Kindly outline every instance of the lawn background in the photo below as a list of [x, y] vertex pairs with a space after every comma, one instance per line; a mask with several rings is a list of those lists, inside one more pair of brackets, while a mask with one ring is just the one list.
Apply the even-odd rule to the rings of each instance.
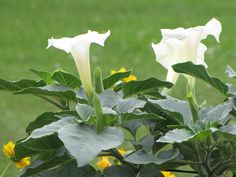
[[[166, 72], [155, 60], [154, 54], [151, 47], [152, 42], [156, 43], [160, 41], [160, 28], [175, 28], [179, 26], [187, 27], [199, 25], [203, 25], [213, 17], [217, 18], [222, 22], [223, 30], [219, 45], [212, 37], [204, 41], [208, 45], [209, 49], [206, 55], [206, 61], [209, 66], [209, 70], [211, 74], [224, 80], [229, 81], [224, 73], [225, 66], [228, 64], [236, 69], [236, 44], [235, 40], [236, 24], [236, 0], [204, 0], [200, 1], [192, 0], [102, 0], [0, 0], [0, 78], [15, 80], [25, 77], [30, 78], [37, 78], [27, 69], [31, 68], [49, 71], [60, 68], [73, 73], [77, 73], [72, 57], [64, 52], [51, 48], [46, 51], [47, 39], [51, 37], [58, 38], [66, 36], [71, 37], [82, 33], [86, 33], [88, 29], [103, 32], [111, 29], [111, 35], [106, 42], [105, 47], [93, 45], [91, 49], [91, 62], [93, 67], [99, 65], [102, 69], [104, 75], [107, 75], [111, 69], [118, 69], [122, 67], [132, 68], [139, 79], [153, 76], [164, 80]], [[56, 109], [39, 99], [28, 96], [14, 96], [10, 93], [0, 92], [0, 109], [1, 113], [0, 122], [0, 147], [9, 140], [15, 141], [25, 136], [24, 127], [38, 115], [43, 112]], [[215, 105], [224, 98], [203, 82], [198, 82], [197, 91], [199, 94], [199, 100], [206, 98], [209, 103]], [[179, 98], [184, 98], [185, 87], [182, 87], [184, 81], [183, 77], [174, 90], [174, 94]], [[0, 173], [8, 161], [0, 152]], [[6, 177], [15, 177], [16, 169], [12, 166]]]

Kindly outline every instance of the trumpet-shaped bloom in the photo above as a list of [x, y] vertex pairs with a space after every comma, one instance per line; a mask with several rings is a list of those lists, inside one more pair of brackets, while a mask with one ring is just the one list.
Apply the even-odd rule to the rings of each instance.
[[95, 43], [104, 46], [105, 41], [110, 34], [110, 29], [109, 31], [103, 34], [101, 34], [95, 31], [88, 31], [88, 33], [79, 35], [75, 37], [71, 38], [66, 37], [58, 39], [53, 39], [53, 38], [48, 40], [48, 48], [52, 46], [56, 48], [60, 49], [68, 53], [71, 53], [75, 61], [80, 77], [82, 83], [86, 93], [89, 95], [91, 94], [93, 90], [92, 83], [90, 67], [89, 52], [90, 47], [91, 43]]
[[[178, 78], [179, 74], [174, 72], [172, 68], [172, 65], [179, 63], [190, 61], [196, 64], [201, 64], [207, 67], [207, 65], [204, 60], [204, 55], [207, 49], [207, 47], [200, 41], [204, 39], [209, 35], [213, 35], [219, 43], [219, 37], [222, 29], [221, 24], [219, 21], [214, 18], [208, 22], [205, 26], [201, 26], [193, 27], [185, 29], [180, 27], [175, 29], [162, 29], [161, 32], [162, 36], [162, 40], [157, 44], [152, 44], [153, 49], [156, 56], [156, 60], [164, 67], [168, 70], [167, 76], [166, 80], [175, 84]], [[194, 80], [188, 78], [189, 82], [191, 81], [190, 85], [194, 85]]]

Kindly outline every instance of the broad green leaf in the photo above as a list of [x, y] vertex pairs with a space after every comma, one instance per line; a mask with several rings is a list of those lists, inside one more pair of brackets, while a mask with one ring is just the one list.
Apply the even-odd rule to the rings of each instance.
[[122, 123], [125, 122], [133, 120], [164, 120], [164, 119], [156, 114], [150, 113], [143, 112], [139, 113], [123, 113], [119, 116], [121, 116], [121, 121]]
[[45, 83], [49, 85], [52, 84], [53, 84], [53, 80], [51, 78], [51, 74], [47, 72], [43, 71], [36, 70], [34, 69], [30, 69], [30, 71], [37, 75], [38, 77], [39, 75], [39, 78], [43, 80], [44, 82], [45, 80]]
[[107, 77], [103, 80], [103, 85], [105, 90], [110, 88], [116, 83], [124, 78], [129, 77], [131, 73], [131, 71], [126, 71], [128, 72], [124, 72], [120, 73], [122, 72], [118, 73], [120, 72], [111, 75]]
[[144, 166], [141, 170], [139, 174], [139, 177], [164, 177], [164, 176], [160, 171], [159, 169], [158, 171], [158, 169], [146, 166]]
[[96, 132], [95, 127], [86, 125], [66, 125], [59, 130], [58, 133], [59, 138], [60, 138], [71, 155], [76, 159], [78, 167], [79, 166], [83, 166], [87, 164], [91, 161], [96, 158], [100, 151], [109, 149], [114, 148], [120, 145], [123, 141], [123, 134], [118, 128], [112, 127], [105, 127], [102, 132], [101, 131], [98, 135]]
[[34, 130], [38, 128], [40, 128], [51, 123], [59, 120], [60, 118], [70, 116], [76, 116], [74, 117], [78, 116], [76, 112], [74, 111], [62, 111], [60, 112], [54, 112], [56, 113], [50, 112], [46, 112], [37, 117], [34, 121], [30, 122], [26, 129], [26, 132], [29, 134]]
[[231, 78], [236, 78], [236, 71], [232, 70], [234, 69], [232, 68], [228, 65], [227, 67], [226, 65], [226, 71], [225, 71], [227, 75]]
[[53, 79], [53, 80], [58, 82], [60, 84], [64, 86], [66, 86], [74, 89], [75, 88], [79, 88], [81, 86], [81, 82], [80, 79], [73, 75], [65, 71], [61, 70], [58, 70], [56, 71], [52, 74], [51, 79]]
[[22, 141], [26, 141], [31, 138], [41, 138], [41, 137], [49, 135], [55, 133], [60, 130], [63, 126], [70, 124], [71, 124], [75, 121], [75, 117], [69, 116], [71, 117], [65, 117], [55, 122], [53, 122], [44, 126], [40, 128], [36, 129], [33, 131], [32, 132], [29, 137], [26, 137], [28, 138]]
[[234, 135], [236, 135], [236, 125], [226, 125], [222, 127], [219, 129], [219, 131]]
[[151, 152], [154, 144], [154, 136], [152, 135], [148, 135], [144, 137], [140, 140], [140, 145], [142, 146], [144, 151], [149, 152]]
[[138, 164], [148, 164], [153, 163], [159, 165], [171, 160], [172, 160], [179, 156], [179, 151], [175, 149], [171, 150], [165, 151], [160, 152], [158, 155], [155, 155], [151, 153], [149, 153], [141, 149], [142, 150], [137, 151], [130, 155], [125, 158], [124, 160], [131, 163]]
[[183, 122], [186, 124], [188, 124], [192, 122], [192, 116], [190, 108], [188, 102], [186, 101], [179, 100], [171, 98], [166, 98], [168, 99], [153, 100], [149, 99], [149, 100], [151, 103], [159, 105], [164, 111], [168, 111], [168, 113], [173, 115], [175, 117], [179, 117], [180, 120], [183, 119]]
[[94, 108], [86, 104], [82, 104], [78, 103], [76, 106], [76, 110], [78, 114], [83, 121], [87, 121], [92, 117], [95, 115]]
[[75, 161], [71, 161], [71, 162], [66, 163], [56, 168], [52, 168], [46, 171], [44, 171], [38, 174], [31, 176], [34, 177], [94, 177], [96, 173], [96, 170], [92, 167], [88, 165], [80, 168], [78, 168]]
[[146, 103], [145, 101], [139, 100], [135, 98], [127, 98], [129, 99], [125, 99], [119, 102], [117, 106], [117, 111], [120, 113], [132, 113], [135, 109], [139, 108], [143, 108]]
[[56, 134], [52, 134], [50, 135], [35, 139], [29, 139], [26, 141], [20, 141], [16, 143], [15, 150], [15, 154], [14, 160], [18, 161], [25, 157], [29, 157], [35, 155], [43, 153], [50, 152], [57, 150], [59, 147], [63, 146], [63, 143], [58, 138]]
[[201, 114], [201, 120], [205, 122], [210, 121], [219, 123], [223, 125], [224, 124], [233, 116], [229, 113], [234, 109], [233, 100], [229, 99], [229, 100], [225, 102], [222, 104], [215, 106], [217, 107], [212, 108], [203, 114]]
[[119, 95], [115, 92], [111, 90], [106, 90], [99, 95], [100, 97], [101, 102], [103, 106], [103, 107], [112, 108], [118, 104], [122, 99], [120, 95]]
[[55, 85], [46, 85], [48, 86], [40, 87], [32, 87], [26, 88], [20, 91], [16, 92], [16, 94], [32, 94], [38, 96], [47, 96], [61, 99], [66, 100], [77, 101], [76, 94], [75, 92], [67, 87]]
[[160, 137], [157, 141], [157, 142], [168, 143], [176, 143], [174, 142], [180, 143], [184, 141], [186, 141], [192, 138], [193, 138], [194, 135], [190, 132], [184, 129], [173, 129], [175, 130], [171, 130], [164, 135]]
[[57, 150], [50, 155], [49, 153], [41, 154], [43, 155], [39, 156], [31, 162], [31, 164], [23, 169], [20, 174], [19, 177], [26, 177], [38, 174], [43, 171], [45, 172], [46, 171], [63, 164], [64, 163], [71, 163], [71, 161], [75, 161], [74, 162], [76, 161], [72, 159], [64, 152], [66, 152], [64, 147], [62, 147]]
[[212, 86], [217, 89], [222, 93], [225, 95], [227, 95], [228, 91], [228, 86], [219, 79], [217, 78], [215, 78], [209, 75], [206, 68], [202, 65], [196, 65], [191, 62], [187, 62], [185, 63], [180, 63], [172, 66], [175, 72], [186, 74], [190, 75], [196, 78], [203, 80]]
[[122, 85], [122, 90], [124, 94], [124, 97], [130, 97], [139, 94], [145, 94], [145, 93], [149, 94], [151, 92], [159, 92], [158, 88], [165, 87], [170, 88], [174, 85], [172, 83], [164, 81], [159, 80], [155, 78], [148, 78], [148, 79], [140, 81], [133, 81], [126, 83]]
[[2, 79], [0, 79], [0, 90], [11, 91], [16, 92], [14, 91], [19, 91], [26, 88], [35, 87], [41, 87], [45, 86], [45, 82], [41, 80], [39, 81], [24, 79], [17, 81], [9, 81]]
[[104, 177], [136, 177], [136, 175], [133, 170], [133, 169], [127, 166], [123, 166], [123, 165], [121, 166], [113, 166], [106, 168], [105, 169], [103, 173], [104, 175]]

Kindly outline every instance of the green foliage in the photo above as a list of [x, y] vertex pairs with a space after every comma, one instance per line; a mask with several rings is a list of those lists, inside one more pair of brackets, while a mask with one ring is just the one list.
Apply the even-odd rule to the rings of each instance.
[[[211, 77], [203, 66], [186, 62], [172, 66], [177, 72], [184, 73], [205, 81], [223, 93], [226, 97], [223, 103], [215, 106], [208, 106], [207, 104], [195, 105], [198, 116], [197, 120], [193, 121], [192, 111], [189, 100], [180, 100], [160, 93], [161, 87], [171, 88], [173, 84], [154, 78], [138, 81], [122, 82], [121, 79], [129, 76], [132, 72], [118, 73], [108, 76], [101, 82], [101, 75], [97, 73], [95, 85], [101, 84], [93, 95], [93, 104], [88, 103], [79, 79], [71, 74], [61, 70], [57, 70], [51, 74], [43, 71], [30, 70], [40, 77], [41, 81], [23, 79], [15, 82], [0, 79], [1, 90], [10, 91], [17, 94], [31, 94], [41, 98], [60, 109], [58, 112], [44, 112], [26, 127], [27, 136], [16, 143], [15, 154], [12, 160], [16, 162], [26, 157], [31, 157], [32, 163], [21, 172], [20, 177], [37, 177], [42, 176], [49, 177], [53, 176], [110, 177], [122, 176], [135, 177], [139, 175], [140, 177], [163, 176], [160, 171], [164, 170], [177, 171], [182, 167], [187, 165], [200, 176], [219, 176], [228, 171], [235, 171], [236, 153], [236, 127], [231, 121], [235, 116], [236, 106], [234, 93], [230, 87], [217, 78]], [[113, 165], [100, 172], [95, 164], [103, 156], [109, 157]], [[124, 154], [120, 154], [118, 149], [128, 144], [128, 151]], [[235, 77], [235, 73], [232, 68], [227, 67], [227, 72], [230, 77]]]

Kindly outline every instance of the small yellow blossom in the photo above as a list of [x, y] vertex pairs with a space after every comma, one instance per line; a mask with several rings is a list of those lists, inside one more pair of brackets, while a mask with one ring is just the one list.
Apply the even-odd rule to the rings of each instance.
[[109, 159], [109, 157], [105, 156], [104, 157], [103, 156], [101, 160], [97, 162], [97, 165], [100, 171], [102, 171], [107, 167], [112, 166], [112, 164]]
[[30, 165], [30, 159], [31, 158], [27, 157], [20, 160], [21, 161], [16, 162], [16, 167], [21, 169], [25, 167]]
[[[122, 79], [122, 81], [127, 82], [125, 83], [132, 81], [137, 80], [137, 77], [134, 75], [129, 75], [131, 76]], [[122, 73], [127, 71], [123, 66], [121, 69], [116, 71], [117, 70], [113, 70], [112, 69], [111, 74], [119, 73]]]
[[137, 77], [134, 75], [130, 75], [129, 77], [121, 79], [123, 80], [123, 81], [127, 83], [128, 82], [137, 80]]
[[176, 177], [173, 173], [166, 171], [161, 171], [161, 172], [164, 176], [165, 177]]
[[15, 153], [14, 148], [15, 148], [15, 144], [11, 141], [8, 142], [8, 143], [3, 146], [3, 151], [6, 156], [10, 158], [14, 157]]
[[124, 148], [122, 148], [118, 150], [119, 152], [122, 156], [126, 154], [126, 152]]

